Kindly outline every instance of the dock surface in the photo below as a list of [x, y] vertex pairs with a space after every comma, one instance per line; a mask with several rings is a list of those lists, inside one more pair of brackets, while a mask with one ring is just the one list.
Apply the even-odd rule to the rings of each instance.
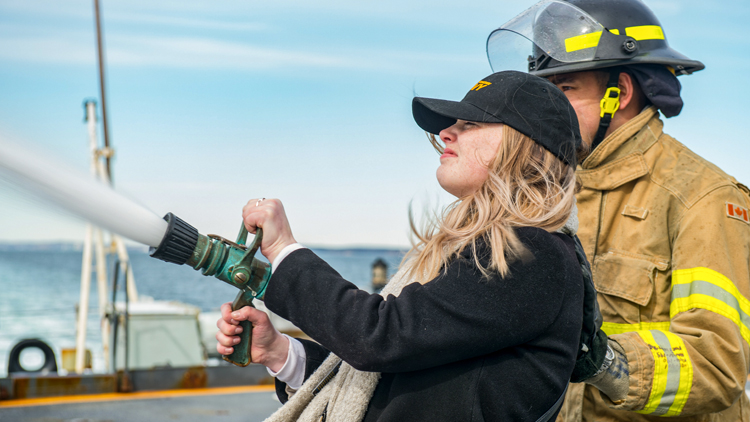
[[[281, 406], [276, 397], [272, 386], [245, 386], [233, 387], [108, 394], [81, 396], [69, 396], [45, 398], [0, 401], [0, 421], [6, 422], [151, 422], [166, 421], [189, 422], [261, 422]], [[745, 386], [746, 393], [750, 396], [750, 381]]]
[[276, 397], [272, 386], [246, 386], [234, 387], [105, 394], [84, 396], [69, 396], [46, 398], [0, 401], [0, 422], [143, 422], [166, 421], [189, 422], [251, 422], [262, 421], [281, 406]]

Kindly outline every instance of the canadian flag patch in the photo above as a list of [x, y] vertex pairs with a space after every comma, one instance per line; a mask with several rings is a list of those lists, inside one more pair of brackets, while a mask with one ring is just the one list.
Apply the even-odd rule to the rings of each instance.
[[748, 213], [748, 209], [731, 203], [726, 202], [726, 207], [727, 217], [734, 218], [743, 221], [750, 224], [750, 218]]

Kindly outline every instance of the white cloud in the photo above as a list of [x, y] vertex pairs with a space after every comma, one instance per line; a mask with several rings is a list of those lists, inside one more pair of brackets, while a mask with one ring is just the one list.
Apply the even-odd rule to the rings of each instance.
[[[472, 54], [447, 54], [416, 51], [381, 49], [355, 49], [330, 45], [326, 46], [327, 51], [305, 51], [283, 48], [272, 48], [248, 43], [228, 41], [205, 37], [155, 36], [131, 36], [118, 34], [107, 37], [106, 59], [110, 66], [183, 68], [188, 69], [214, 69], [251, 71], [277, 69], [331, 68], [367, 70], [398, 73], [410, 70], [416, 66], [425, 67], [449, 62], [484, 63], [483, 57]], [[19, 63], [73, 65], [92, 65], [97, 60], [93, 35], [72, 31], [56, 35], [47, 34], [37, 35], [11, 34], [9, 30], [0, 34], [0, 59], [6, 62], [4, 66], [11, 62]]]
[[194, 28], [217, 30], [247, 32], [266, 30], [271, 26], [265, 23], [255, 22], [235, 22], [224, 19], [212, 19], [156, 15], [130, 12], [123, 12], [119, 13], [113, 13], [107, 16], [109, 21], [127, 22], [130, 23], [159, 25], [160, 27], [167, 26], [196, 29]]
[[[245, 43], [231, 42], [208, 38], [192, 37], [130, 36], [114, 35], [107, 38], [106, 58], [109, 64], [139, 67], [208, 68], [240, 70], [268, 69], [291, 66], [300, 67], [356, 67], [358, 63], [343, 55], [315, 53], [285, 49], [269, 48]], [[93, 35], [89, 38], [73, 32], [55, 35], [10, 35], [8, 30], [0, 34], [0, 58], [5, 62], [4, 67], [8, 67], [8, 62], [40, 64], [89, 65], [95, 63], [96, 53]]]
[[85, 0], [69, 0], [65, 1], [49, 0], [20, 1], [10, 0], [0, 0], [0, 13], [5, 17], [21, 15], [28, 15], [35, 16], [42, 15], [53, 16], [59, 18], [67, 17], [86, 18], [90, 19], [93, 15], [93, 2]]
[[266, 69], [293, 65], [305, 67], [350, 67], [354, 64], [344, 57], [280, 49], [266, 48], [244, 43], [230, 42], [207, 38], [189, 37], [147, 37], [118, 36], [109, 38], [108, 58], [112, 64], [131, 65], [149, 65], [191, 68], [261, 69]]
[[[372, 39], [357, 41], [356, 32], [331, 40], [327, 23], [331, 18], [345, 29], [358, 23], [394, 33], [411, 28], [414, 23], [439, 23], [430, 17], [438, 15], [455, 20], [451, 25], [473, 25], [458, 17], [467, 14], [467, 9], [445, 1], [432, 2], [418, 1], [351, 2], [340, 0], [326, 0], [314, 3], [286, 0], [271, 4], [230, 0], [219, 4], [198, 0], [149, 2], [141, 0], [123, 1], [114, 0], [101, 3], [104, 25], [107, 62], [111, 66], [260, 71], [283, 69], [353, 69], [392, 73], [403, 73], [451, 62], [484, 64], [484, 58], [475, 51], [455, 54], [434, 53], [394, 42], [371, 49]], [[55, 1], [15, 2], [0, 0], [0, 14], [3, 24], [0, 28], [0, 59], [6, 68], [19, 64], [92, 65], [96, 62], [95, 38], [92, 7], [89, 1], [73, 0], [64, 7]], [[286, 28], [302, 16], [313, 26], [293, 35], [298, 28]], [[242, 33], [260, 33], [263, 40], [273, 39], [273, 43], [244, 37]], [[404, 24], [388, 29], [395, 20], [403, 20]], [[357, 17], [350, 20], [342, 15]]]
[[[535, 1], [529, 0], [527, 5], [518, 6], [509, 0], [484, 0], [466, 5], [450, 0], [363, 0], [359, 1], [341, 0], [277, 0], [273, 2], [238, 0], [209, 1], [205, 0], [100, 0], [100, 12], [105, 25], [111, 20], [123, 20], [136, 19], [141, 22], [148, 22], [201, 27], [225, 26], [227, 21], [241, 21], [253, 22], [261, 15], [282, 18], [286, 15], [353, 16], [393, 20], [413, 20], [416, 15], [422, 22], [447, 23], [454, 25], [472, 25], [471, 21], [455, 20], [456, 16], [465, 15], [467, 11], [480, 14], [487, 10], [496, 11], [504, 9], [506, 5], [520, 12]], [[89, 0], [38, 0], [30, 1], [0, 0], [0, 15], [7, 16], [15, 15], [82, 18], [93, 19], [93, 2]], [[254, 30], [256, 23], [237, 23], [223, 29]]]
[[[93, 64], [96, 59], [94, 45], [84, 45], [79, 40], [61, 37], [57, 38], [42, 36], [38, 37], [0, 37], [0, 60], [27, 63], [43, 63], [68, 65]], [[7, 61], [3, 66], [8, 66]]]

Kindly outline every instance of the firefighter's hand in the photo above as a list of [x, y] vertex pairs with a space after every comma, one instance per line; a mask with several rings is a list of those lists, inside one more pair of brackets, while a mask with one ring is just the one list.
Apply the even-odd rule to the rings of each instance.
[[280, 200], [276, 199], [251, 199], [243, 208], [243, 221], [246, 228], [250, 233], [255, 233], [258, 227], [263, 228], [263, 237], [260, 248], [263, 255], [264, 255], [272, 265], [276, 257], [284, 247], [296, 243], [294, 238], [283, 206]]
[[583, 382], [592, 385], [598, 389], [614, 403], [624, 401], [627, 397], [629, 386], [629, 371], [627, 358], [623, 349], [615, 340], [608, 339], [608, 354], [603, 365], [598, 373]]
[[278, 372], [283, 366], [287, 359], [289, 348], [289, 340], [273, 327], [266, 313], [255, 308], [247, 306], [233, 312], [231, 308], [231, 303], [224, 303], [221, 308], [221, 317], [216, 324], [220, 331], [216, 334], [218, 352], [223, 355], [229, 355], [234, 351], [233, 346], [240, 341], [239, 334], [243, 329], [238, 325], [240, 321], [249, 320], [253, 326], [250, 350], [252, 362], [264, 365], [274, 372]]

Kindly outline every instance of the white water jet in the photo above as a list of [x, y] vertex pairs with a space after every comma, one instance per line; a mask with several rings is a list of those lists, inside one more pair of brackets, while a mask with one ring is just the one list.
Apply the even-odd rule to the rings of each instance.
[[115, 191], [108, 185], [93, 179], [90, 175], [68, 167], [58, 161], [37, 152], [32, 152], [16, 144], [0, 138], [0, 177], [23, 188], [42, 199], [50, 201], [79, 216], [101, 227], [145, 245], [157, 247], [161, 241], [167, 228], [167, 223], [158, 215]]

